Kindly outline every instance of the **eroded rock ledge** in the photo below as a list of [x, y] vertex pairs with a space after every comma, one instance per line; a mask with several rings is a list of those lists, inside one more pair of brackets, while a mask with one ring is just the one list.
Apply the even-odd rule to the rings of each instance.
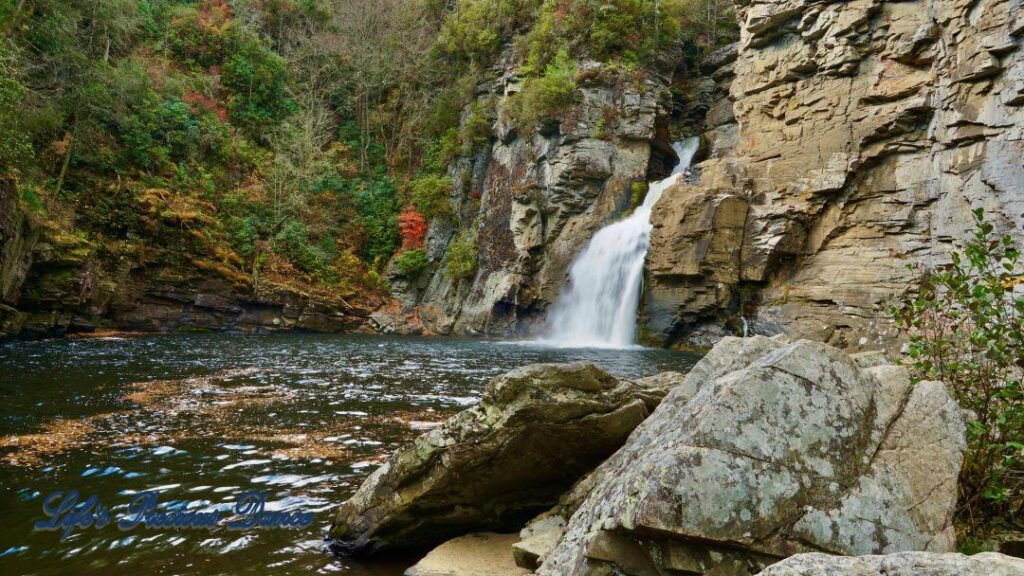
[[827, 576], [831, 575], [854, 576], [1015, 576], [1024, 573], [1024, 560], [1010, 557], [996, 553], [984, 553], [969, 557], [961, 554], [933, 554], [909, 552], [881, 556], [841, 557], [813, 553], [794, 556], [768, 568], [758, 576]]
[[961, 411], [939, 383], [912, 385], [905, 369], [889, 365], [866, 367], [832, 346], [804, 340], [790, 343], [778, 338], [725, 338], [672, 390], [652, 416], [637, 429], [623, 448], [596, 470], [569, 503], [578, 502], [557, 545], [544, 557], [539, 576], [599, 575], [617, 570], [629, 574], [656, 574], [671, 570], [749, 575], [789, 555], [812, 550], [851, 555], [912, 550], [947, 552], [955, 546], [951, 518], [964, 445]]

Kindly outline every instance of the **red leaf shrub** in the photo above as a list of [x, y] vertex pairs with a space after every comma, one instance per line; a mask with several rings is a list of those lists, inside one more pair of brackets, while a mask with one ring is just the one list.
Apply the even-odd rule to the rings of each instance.
[[427, 229], [427, 222], [419, 212], [414, 209], [408, 209], [399, 216], [399, 227], [402, 239], [402, 245], [401, 249], [404, 251], [423, 247], [423, 243]]

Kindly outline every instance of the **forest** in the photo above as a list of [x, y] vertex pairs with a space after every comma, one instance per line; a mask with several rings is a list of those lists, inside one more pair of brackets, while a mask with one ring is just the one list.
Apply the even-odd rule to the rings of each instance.
[[[0, 6], [0, 169], [5, 182], [14, 184], [23, 207], [72, 253], [86, 245], [103, 261], [131, 260], [204, 270], [256, 288], [265, 280], [345, 297], [388, 290], [387, 264], [395, 254], [397, 274], [414, 274], [427, 264], [421, 245], [430, 220], [460, 218], [452, 211], [450, 161], [488, 142], [494, 102], [477, 98], [476, 85], [489, 76], [496, 56], [507, 49], [521, 65], [525, 88], [516, 96], [516, 122], [526, 127], [572, 104], [576, 61], [586, 58], [612, 64], [621, 76], [641, 75], [659, 44], [682, 41], [705, 51], [736, 37], [731, 3], [688, 0], [490, 0], [468, 1], [416, 0], [17, 0]], [[445, 266], [454, 275], [470, 274], [475, 266], [474, 244], [468, 231]]]

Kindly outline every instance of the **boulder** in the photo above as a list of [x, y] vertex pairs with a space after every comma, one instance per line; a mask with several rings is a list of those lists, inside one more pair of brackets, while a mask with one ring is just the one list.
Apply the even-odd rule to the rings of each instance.
[[596, 575], [612, 573], [642, 576], [678, 572], [750, 575], [791, 554], [814, 551], [851, 555], [918, 550], [948, 552], [955, 546], [951, 518], [965, 442], [960, 410], [940, 383], [926, 382], [913, 386], [905, 369], [872, 361], [860, 364], [836, 348], [817, 342], [756, 337], [724, 339], [670, 392], [652, 415], [631, 435], [626, 445], [574, 488], [552, 512], [569, 518], [564, 534], [537, 570], [540, 576]]
[[842, 557], [819, 553], [810, 553], [793, 556], [764, 570], [759, 576], [1018, 576], [1024, 573], [1024, 560], [995, 553], [985, 553], [972, 556], [950, 553], [942, 554], [919, 552], [905, 552], [896, 554], [853, 557]]
[[443, 424], [399, 449], [338, 509], [331, 531], [335, 550], [348, 553], [370, 553], [385, 548], [420, 549], [439, 544], [449, 538], [480, 530], [517, 531], [527, 519], [553, 505], [568, 487], [619, 448], [665, 392], [666, 381], [650, 380], [641, 385], [618, 380], [591, 364], [577, 363], [560, 365], [540, 364], [514, 370], [490, 381], [479, 405], [455, 415]]
[[531, 570], [536, 570], [550, 551], [558, 542], [564, 532], [565, 524], [564, 518], [556, 514], [544, 514], [532, 521], [519, 532], [520, 540], [512, 545], [512, 552], [516, 565]]
[[516, 566], [511, 553], [511, 547], [519, 538], [514, 534], [474, 533], [448, 541], [433, 550], [419, 562], [405, 572], [403, 576], [524, 576], [529, 574], [528, 570]]

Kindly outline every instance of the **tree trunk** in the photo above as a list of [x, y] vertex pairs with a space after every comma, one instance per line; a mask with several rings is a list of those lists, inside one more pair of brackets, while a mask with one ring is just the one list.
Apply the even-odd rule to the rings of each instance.
[[69, 167], [72, 152], [74, 145], [77, 126], [76, 125], [68, 135], [68, 143], [61, 169], [59, 173], [54, 195], [55, 197], [59, 195], [62, 189]]

